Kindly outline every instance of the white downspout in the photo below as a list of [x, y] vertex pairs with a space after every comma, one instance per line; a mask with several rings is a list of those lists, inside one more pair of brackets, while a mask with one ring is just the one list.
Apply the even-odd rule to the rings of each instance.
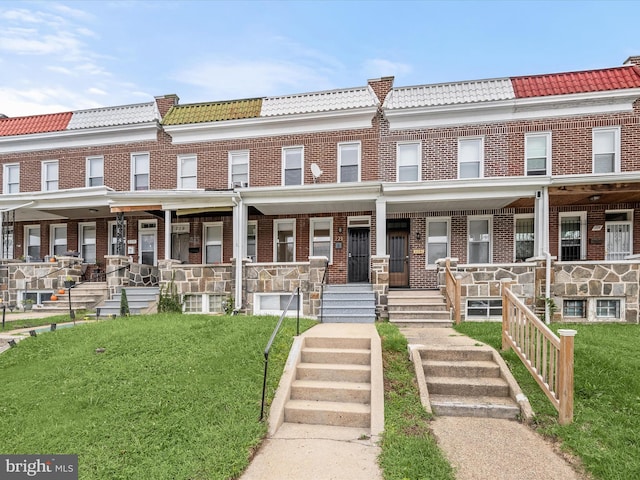
[[550, 287], [551, 281], [550, 283], [551, 269], [551, 254], [547, 251], [544, 252], [546, 263], [545, 270], [546, 268], [545, 289], [545, 321], [546, 325], [551, 323], [549, 307], [549, 303], [548, 299], [550, 299]]
[[172, 248], [171, 241], [171, 232], [172, 228], [171, 221], [171, 210], [165, 210], [165, 230], [164, 235], [165, 233], [164, 252], [164, 260], [171, 260], [171, 252]]
[[242, 308], [243, 304], [243, 261], [245, 254], [245, 249], [246, 235], [245, 228], [246, 224], [245, 213], [245, 207], [242, 199], [238, 193], [236, 198], [232, 198], [234, 203], [233, 212], [234, 251], [234, 256], [236, 261], [235, 276], [235, 306], [234, 310], [238, 310]]

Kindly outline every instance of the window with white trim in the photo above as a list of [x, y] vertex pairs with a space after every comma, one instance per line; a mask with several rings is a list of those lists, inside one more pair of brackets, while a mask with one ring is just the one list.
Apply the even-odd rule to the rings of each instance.
[[594, 128], [592, 132], [593, 166], [593, 173], [612, 173], [620, 171], [620, 127], [616, 128]]
[[20, 192], [20, 164], [5, 164], [3, 170], [3, 194], [11, 194]]
[[295, 247], [295, 219], [276, 219], [274, 222], [274, 262], [296, 262]]
[[311, 256], [326, 256], [331, 264], [332, 262], [332, 235], [333, 219], [329, 217], [324, 217], [320, 218], [310, 218], [310, 248]]
[[515, 248], [515, 261], [523, 261], [534, 256], [534, 241], [535, 237], [534, 232], [534, 217], [529, 215], [523, 216], [515, 216], [515, 236], [514, 240]]
[[467, 178], [480, 178], [484, 176], [483, 172], [484, 150], [484, 138], [480, 137], [475, 138], [462, 138], [458, 140], [458, 178], [462, 179]]
[[150, 186], [150, 157], [149, 153], [135, 153], [131, 155], [131, 189], [135, 191], [144, 190], [149, 190]]
[[596, 317], [602, 318], [615, 319], [621, 319], [621, 301], [618, 299], [596, 299]]
[[104, 156], [92, 156], [86, 158], [86, 187], [103, 186], [104, 184]]
[[360, 142], [354, 142], [350, 143], [338, 143], [338, 183], [356, 182], [360, 182]]
[[222, 249], [223, 243], [223, 222], [216, 222], [214, 223], [207, 223], [203, 224], [204, 232], [204, 245], [203, 249], [205, 253], [204, 262], [205, 264], [221, 263], [223, 258], [223, 253]]
[[398, 143], [396, 155], [397, 161], [397, 168], [396, 177], [398, 182], [411, 181], [420, 181], [421, 177], [421, 142], [408, 142], [406, 143]]
[[96, 263], [96, 225], [95, 221], [90, 223], [79, 223], [79, 235], [78, 239], [80, 255], [85, 263], [89, 263], [93, 264]]
[[185, 313], [224, 313], [224, 311], [226, 296], [215, 294], [188, 294], [183, 297], [183, 308]]
[[282, 185], [303, 185], [303, 180], [304, 151], [303, 147], [284, 147], [282, 150]]
[[436, 268], [436, 260], [446, 258], [450, 255], [450, 218], [436, 218], [427, 220], [426, 229], [426, 246], [427, 252], [426, 254], [427, 268]]
[[24, 251], [26, 256], [30, 258], [27, 259], [32, 261], [41, 259], [40, 250], [41, 243], [40, 232], [40, 226], [25, 226], [24, 235], [24, 240], [25, 246]]
[[586, 258], [586, 212], [563, 212], [559, 214], [560, 219], [559, 240], [559, 261], [576, 261]]
[[123, 233], [124, 245], [125, 251], [120, 253], [117, 250], [117, 222], [115, 221], [108, 222], [109, 234], [109, 255], [126, 255], [126, 243], [127, 239], [126, 226], [126, 220], [123, 227]]
[[491, 318], [500, 318], [502, 315], [502, 299], [482, 298], [471, 298], [467, 300], [467, 308], [466, 317], [467, 319], [482, 320], [487, 320]]
[[258, 234], [257, 221], [249, 221], [247, 225], [247, 242], [246, 247], [247, 249], [246, 256], [251, 259], [252, 262], [257, 262], [257, 256]]
[[295, 296], [291, 299], [291, 293], [256, 293], [254, 296], [254, 314], [259, 315], [282, 315], [290, 299], [291, 301], [286, 316], [294, 316], [297, 314], [298, 306], [297, 296]]
[[551, 175], [551, 133], [546, 132], [544, 133], [530, 133], [525, 135], [525, 170], [527, 176], [540, 175]]
[[178, 161], [178, 189], [188, 190], [197, 189], [197, 155], [178, 155], [177, 159]]
[[57, 160], [42, 161], [42, 191], [54, 191], [58, 190], [59, 182], [59, 165]]
[[14, 227], [11, 225], [3, 225], [2, 238], [2, 253], [1, 258], [6, 259], [14, 259]]
[[230, 188], [240, 188], [249, 186], [249, 151], [229, 151], [229, 180]]
[[468, 263], [472, 264], [479, 263], [491, 263], [491, 237], [492, 223], [491, 218], [486, 218], [469, 217], [468, 222]]
[[61, 256], [65, 254], [68, 250], [67, 241], [67, 225], [50, 225], [50, 255], [55, 256]]

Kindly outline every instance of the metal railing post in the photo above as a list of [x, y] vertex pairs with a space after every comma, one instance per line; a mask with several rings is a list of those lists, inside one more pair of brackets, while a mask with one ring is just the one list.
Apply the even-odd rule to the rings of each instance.
[[297, 287], [297, 316], [296, 331], [296, 335], [299, 336], [300, 332], [300, 306], [301, 308], [300, 301], [300, 287]]
[[264, 355], [265, 361], [264, 368], [263, 387], [262, 392], [261, 409], [259, 421], [262, 421], [264, 414], [264, 409], [266, 390], [267, 375], [268, 367], [268, 357], [269, 353], [265, 351]]

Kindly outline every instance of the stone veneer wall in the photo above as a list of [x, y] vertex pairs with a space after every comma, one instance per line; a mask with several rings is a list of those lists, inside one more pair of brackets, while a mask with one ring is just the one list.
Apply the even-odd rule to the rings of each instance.
[[387, 301], [389, 289], [389, 263], [390, 255], [385, 255], [379, 256], [371, 256], [371, 281], [376, 297], [376, 315], [378, 319], [383, 319], [388, 318], [388, 301]]
[[[310, 262], [299, 262], [297, 263], [275, 263], [271, 264], [257, 263], [245, 263], [245, 308], [247, 313], [253, 313], [256, 293], [290, 293], [300, 286], [302, 297], [302, 315], [314, 315], [311, 310], [309, 291]], [[315, 278], [319, 275], [316, 271]]]
[[129, 285], [129, 257], [125, 256], [119, 256], [115, 255], [113, 256], [106, 256], [104, 257], [106, 265], [106, 280], [109, 293], [109, 298], [112, 298], [115, 294], [120, 292], [122, 288]]
[[158, 267], [150, 265], [135, 263], [130, 263], [129, 268], [129, 286], [134, 287], [153, 287], [159, 285], [160, 271]]
[[176, 288], [176, 292], [181, 295], [203, 293], [232, 295], [234, 283], [233, 278], [233, 264], [223, 264], [209, 265], [205, 264], [195, 265], [186, 265], [176, 260], [161, 260], [159, 263], [159, 269], [160, 273], [159, 282], [161, 289], [166, 289], [168, 285], [172, 280]]

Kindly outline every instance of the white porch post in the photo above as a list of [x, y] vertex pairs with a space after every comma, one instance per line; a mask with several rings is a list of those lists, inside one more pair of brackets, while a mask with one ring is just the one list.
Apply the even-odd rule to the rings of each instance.
[[386, 241], [386, 199], [380, 197], [376, 199], [376, 255], [379, 256], [386, 255], [387, 248]]
[[171, 242], [171, 229], [172, 231], [171, 222], [171, 210], [165, 210], [165, 236], [164, 259], [167, 260], [171, 259], [171, 251], [172, 247]]
[[237, 203], [233, 206], [233, 238], [235, 265], [235, 308], [238, 309], [242, 308], [243, 302], [243, 260], [246, 256], [246, 235], [248, 213], [248, 209], [241, 198], [236, 198]]
[[543, 257], [549, 250], [549, 204], [548, 187], [545, 186], [540, 190], [536, 192], [534, 218], [534, 255], [537, 257]]
[[542, 217], [543, 235], [542, 240], [543, 246], [543, 250], [548, 253], [550, 248], [549, 235], [549, 195], [548, 188], [546, 185], [543, 189], [543, 196], [544, 200], [543, 207], [543, 219]]

